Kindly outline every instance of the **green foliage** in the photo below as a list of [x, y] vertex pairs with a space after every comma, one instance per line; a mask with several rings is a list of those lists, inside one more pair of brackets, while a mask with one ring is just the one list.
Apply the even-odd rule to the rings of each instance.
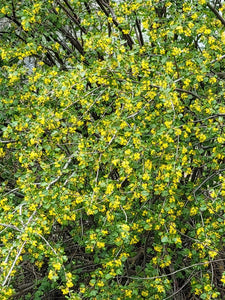
[[181, 1], [155, 1], [59, 0], [11, 1], [1, 0], [0, 5], [0, 153], [1, 187], [0, 210], [1, 258], [0, 288], [1, 299], [38, 299], [49, 296], [70, 299], [179, 299], [195, 299], [221, 299], [225, 297], [224, 237], [225, 229], [224, 198], [225, 194], [224, 119], [225, 72], [224, 57], [225, 48], [224, 17], [225, 4], [219, 1], [209, 2], [205, 0]]

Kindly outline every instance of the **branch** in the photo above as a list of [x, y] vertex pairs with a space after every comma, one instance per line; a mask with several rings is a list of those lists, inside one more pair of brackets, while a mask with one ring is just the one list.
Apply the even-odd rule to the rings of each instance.
[[127, 223], [128, 218], [126, 213], [123, 207], [122, 206], [121, 204], [120, 207], [123, 212], [125, 216], [125, 222]]
[[[97, 90], [102, 86], [99, 86], [95, 88], [83, 96], [83, 98], [85, 98], [89, 95], [93, 93], [93, 92]], [[62, 110], [65, 111], [66, 110], [81, 100], [79, 98], [78, 100], [74, 102], [71, 104], [70, 104], [64, 109]], [[74, 89], [74, 86], [76, 85], [74, 85], [70, 88]]]
[[7, 227], [5, 228], [10, 228], [15, 230], [21, 232], [21, 230], [15, 226], [10, 224], [0, 223], [0, 226]]
[[0, 143], [6, 144], [10, 143], [14, 143], [18, 141], [14, 140], [7, 140], [9, 141], [0, 140]]
[[55, 250], [45, 238], [40, 234], [36, 232], [34, 233], [40, 237], [40, 238], [44, 240], [47, 246], [50, 247], [50, 248], [56, 256], [58, 256], [57, 252]]
[[86, 29], [80, 25], [80, 23], [78, 17], [73, 11], [72, 8], [68, 2], [69, 1], [64, 0], [64, 1], [66, 4], [70, 9], [72, 11], [74, 15], [75, 16], [71, 15], [71, 13], [59, 2], [61, 1], [57, 1], [57, 5], [58, 3], [59, 5], [71, 19], [81, 30], [83, 33], [87, 33]]
[[2, 196], [4, 197], [9, 194], [13, 193], [20, 197], [24, 197], [24, 195], [16, 191], [20, 189], [19, 188], [15, 188], [9, 191], [5, 194]]
[[158, 275], [160, 276], [146, 277], [139, 277], [123, 276], [130, 279], [139, 280], [154, 280], [160, 278], [162, 278], [174, 275], [175, 274], [194, 267], [207, 264], [221, 261], [225, 261], [225, 259], [216, 259], [218, 260], [213, 260], [197, 263], [180, 269], [175, 271], [168, 274]]
[[176, 91], [183, 93], [186, 93], [191, 95], [199, 99], [201, 99], [201, 97], [193, 92], [191, 91], [186, 90], [179, 88], [175, 88], [175, 92]]
[[136, 17], [136, 22], [135, 20], [136, 26], [134, 26], [135, 28], [136, 35], [140, 46], [141, 48], [144, 44], [144, 41], [141, 29], [140, 22], [141, 24], [140, 19], [139, 21]]
[[13, 18], [16, 19], [16, 17], [15, 10], [16, 12], [14, 2], [13, 0], [11, 1], [12, 5], [12, 10]]
[[77, 172], [74, 171], [66, 180], [63, 185], [64, 186], [69, 182], [70, 178], [74, 177], [72, 176]]
[[221, 60], [225, 58], [225, 55], [222, 55], [222, 56], [216, 59], [211, 61], [210, 64], [214, 63]]
[[225, 117], [225, 114], [217, 114], [210, 116], [206, 118], [194, 121], [191, 121], [195, 123], [204, 121], [210, 119], [212, 119], [218, 117]]
[[197, 188], [193, 190], [194, 196], [196, 192], [209, 180], [215, 176], [219, 173], [223, 171], [225, 171], [225, 169], [221, 169], [217, 171], [206, 178]]
[[[48, 189], [61, 178], [63, 174], [61, 175], [60, 175], [51, 182], [50, 182], [46, 188], [46, 190], [50, 190]], [[63, 170], [65, 170], [67, 168], [71, 161], [74, 156], [74, 152], [69, 158], [65, 165], [64, 164]]]
[[164, 300], [170, 299], [171, 298], [178, 294], [178, 293], [182, 291], [182, 290], [190, 281], [194, 273], [194, 270], [182, 286], [171, 295], [163, 299]]
[[215, 8], [216, 7], [214, 7], [209, 3], [207, 3], [207, 5], [210, 9], [216, 16], [221, 22], [225, 27], [225, 20], [224, 19], [220, 14]]
[[10, 276], [17, 261], [23, 249], [25, 244], [26, 244], [26, 241], [24, 241], [18, 252], [14, 261], [6, 277], [5, 278], [5, 279], [2, 284], [3, 288], [5, 286], [8, 280], [8, 279]]
[[134, 43], [130, 35], [128, 34], [123, 33], [123, 30], [118, 22], [116, 18], [116, 16], [113, 10], [110, 5], [102, 0], [96, 0], [96, 1], [99, 5], [103, 11], [106, 15], [108, 18], [109, 16], [109, 14], [105, 8], [106, 7], [107, 7], [111, 14], [114, 25], [119, 29], [123, 36], [123, 37], [127, 42], [131, 50], [132, 48]]
[[85, 53], [83, 48], [79, 41], [72, 36], [72, 34], [71, 34], [66, 30], [64, 29], [66, 28], [61, 28], [59, 29], [65, 36], [66, 37], [67, 37], [71, 43], [80, 53], [80, 54], [84, 55]]

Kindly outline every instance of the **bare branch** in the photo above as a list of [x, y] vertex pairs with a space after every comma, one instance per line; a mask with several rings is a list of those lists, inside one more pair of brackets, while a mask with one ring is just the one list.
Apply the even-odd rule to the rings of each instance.
[[[61, 178], [63, 174], [61, 175], [60, 175], [51, 182], [50, 182], [46, 188], [46, 190], [50, 190], [48, 189]], [[64, 166], [63, 169], [64, 170], [67, 168], [71, 161], [74, 156], [74, 152], [68, 159], [68, 160]]]
[[16, 263], [19, 258], [19, 257], [21, 254], [24, 247], [26, 243], [26, 241], [24, 241], [17, 254], [9, 271], [6, 277], [5, 278], [5, 279], [2, 284], [3, 288], [7, 283], [8, 279], [10, 276]]
[[191, 95], [199, 99], [201, 99], [201, 97], [195, 93], [191, 91], [186, 90], [179, 88], [177, 88], [174, 90], [182, 93], [186, 93]]
[[7, 227], [5, 228], [10, 228], [20, 232], [22, 231], [17, 227], [13, 225], [10, 224], [0, 223], [0, 226]]
[[124, 276], [124, 277], [136, 280], [154, 280], [159, 278], [163, 278], [174, 275], [175, 274], [194, 267], [207, 264], [221, 261], [225, 261], [225, 259], [216, 259], [218, 260], [213, 260], [202, 262], [187, 266], [187, 267], [182, 268], [170, 273], [157, 276], [149, 277], [138, 277]]
[[217, 175], [221, 172], [225, 171], [225, 169], [221, 169], [213, 173], [204, 180], [198, 187], [194, 189], [193, 194], [195, 195], [198, 190], [208, 181], [212, 178]]
[[213, 6], [209, 3], [207, 3], [207, 5], [210, 9], [216, 16], [225, 27], [225, 20], [224, 19], [220, 14], [215, 8], [214, 6]]
[[[108, 17], [111, 13], [112, 19], [112, 20], [115, 26], [119, 29], [123, 36], [124, 40], [126, 40], [131, 50], [132, 48], [134, 43], [130, 35], [123, 32], [123, 30], [118, 22], [114, 11], [110, 5], [102, 0], [96, 0], [96, 1], [99, 5], [103, 11], [106, 15]], [[110, 12], [110, 14], [109, 14], [105, 7], [107, 7]]]

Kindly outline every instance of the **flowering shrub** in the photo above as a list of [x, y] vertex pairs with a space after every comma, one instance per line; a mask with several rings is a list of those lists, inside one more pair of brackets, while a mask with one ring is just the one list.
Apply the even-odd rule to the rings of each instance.
[[1, 299], [41, 299], [45, 297], [72, 299], [183, 299], [223, 299], [225, 295], [224, 235], [225, 231], [225, 159], [224, 155], [225, 133], [224, 128], [225, 60], [224, 1], [170, 1], [60, 0], [11, 1], [1, 0], [0, 5], [0, 111], [0, 154], [1, 182], [0, 233], [1, 237], [0, 268]]

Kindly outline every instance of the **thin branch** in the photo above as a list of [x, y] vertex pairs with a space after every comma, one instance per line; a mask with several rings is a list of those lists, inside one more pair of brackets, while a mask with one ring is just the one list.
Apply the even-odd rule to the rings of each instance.
[[13, 18], [16, 19], [16, 16], [15, 11], [16, 13], [14, 2], [13, 0], [11, 1], [12, 5], [12, 10]]
[[68, 10], [68, 9], [61, 4], [60, 1], [57, 1], [57, 3], [65, 12], [76, 25], [80, 28], [83, 33], [87, 33], [86, 29], [82, 26], [81, 26], [77, 15], [73, 12], [72, 8], [68, 2], [69, 1], [64, 0], [65, 3], [73, 13], [75, 15], [73, 16]]
[[201, 97], [193, 92], [191, 91], [186, 90], [179, 88], [175, 88], [175, 92], [176, 91], [183, 93], [186, 93], [191, 95], [199, 99], [201, 99]]
[[14, 246], [13, 244], [9, 250], [8, 248], [8, 253], [4, 261], [4, 263], [8, 263], [8, 260], [12, 251], [14, 247]]
[[106, 89], [101, 92], [103, 93], [99, 93], [101, 94], [97, 97], [96, 98], [94, 101], [87, 109], [80, 118], [81, 119], [86, 115], [98, 100], [105, 92]]
[[215, 176], [219, 174], [220, 172], [225, 171], [225, 169], [221, 169], [213, 173], [204, 180], [198, 187], [193, 190], [193, 194], [195, 195], [196, 193], [204, 184]]
[[203, 119], [192, 121], [192, 122], [196, 123], [197, 122], [201, 122], [206, 120], [211, 119], [218, 117], [225, 117], [225, 114], [216, 114], [214, 115], [213, 115]]
[[216, 59], [211, 61], [209, 64], [211, 64], [221, 60], [225, 58], [225, 55], [222, 55], [222, 56]]
[[136, 18], [136, 24], [139, 35], [139, 38], [138, 38], [141, 48], [144, 44], [144, 41], [142, 32], [141, 27], [141, 21], [140, 20]]
[[175, 274], [194, 267], [207, 264], [221, 261], [225, 261], [225, 259], [216, 259], [218, 260], [213, 260], [197, 263], [180, 269], [175, 271], [168, 274], [158, 275], [160, 276], [146, 277], [139, 277], [123, 276], [130, 279], [139, 280], [154, 280], [159, 278], [163, 278], [174, 275]]
[[[61, 175], [60, 175], [52, 181], [50, 182], [46, 188], [46, 190], [50, 190], [48, 189], [61, 178], [63, 174]], [[65, 170], [67, 168], [71, 161], [74, 156], [74, 152], [69, 158], [65, 165], [64, 164], [63, 170]]]
[[13, 225], [10, 224], [0, 223], [0, 226], [7, 227], [5, 228], [10, 228], [20, 232], [22, 231], [17, 227]]
[[127, 41], [129, 47], [132, 49], [134, 43], [130, 35], [123, 32], [123, 30], [118, 22], [114, 11], [110, 5], [102, 0], [96, 0], [96, 1], [99, 5], [103, 11], [106, 15], [108, 18], [109, 16], [109, 14], [105, 8], [106, 6], [110, 12], [111, 16], [112, 16], [112, 20], [115, 26], [119, 29], [123, 36], [123, 39]]
[[18, 190], [19, 190], [19, 188], [15, 188], [11, 190], [2, 196], [5, 197], [7, 195], [12, 193]]
[[40, 234], [36, 232], [34, 233], [40, 237], [40, 238], [44, 240], [47, 245], [53, 252], [56, 256], [58, 256], [57, 252], [55, 250], [45, 238]]
[[181, 287], [182, 288], [180, 288], [171, 295], [163, 299], [164, 300], [165, 300], [169, 299], [173, 297], [181, 291], [182, 291], [182, 290], [190, 281], [193, 276], [193, 274], [196, 272], [193, 271], [186, 281]]
[[[96, 176], [95, 180], [96, 184], [98, 181], [99, 171], [100, 167], [99, 169], [98, 167]], [[102, 154], [103, 153], [100, 153], [99, 160], [98, 159], [98, 163], [99, 165], [101, 160]]]
[[122, 206], [121, 204], [120, 207], [123, 212], [125, 216], [125, 220], [126, 224], [128, 219], [127, 216], [127, 215], [123, 207]]
[[[83, 98], [85, 98], [91, 94], [95, 91], [99, 89], [101, 86], [99, 86], [95, 88], [83, 96]], [[81, 100], [79, 99], [77, 100], [71, 104], [70, 104], [65, 108], [62, 110], [65, 111], [66, 110]], [[74, 89], [75, 85], [74, 85], [70, 88]]]
[[24, 241], [17, 254], [11, 267], [6, 277], [5, 278], [5, 279], [2, 284], [3, 288], [5, 286], [8, 280], [8, 279], [10, 276], [13, 270], [16, 263], [19, 258], [19, 257], [21, 254], [25, 244], [26, 244], [26, 241]]
[[8, 141], [0, 140], [0, 143], [6, 144], [10, 143], [14, 143], [18, 141], [14, 140], [10, 140]]
[[[105, 149], [108, 148], [115, 138], [116, 136], [116, 135], [115, 133], [109, 142]], [[117, 133], [117, 132], [116, 131], [116, 133]]]
[[74, 171], [66, 180], [63, 185], [64, 187], [66, 185], [76, 172]]
[[[76, 39], [73, 36], [73, 35], [64, 28], [61, 28], [59, 29], [64, 36], [68, 38], [72, 45], [79, 51], [81, 55], [84, 55], [85, 53], [84, 49], [80, 42]], [[54, 25], [56, 24], [52, 22]]]
[[216, 7], [214, 7], [209, 3], [207, 3], [207, 5], [210, 9], [216, 16], [225, 27], [225, 20], [224, 19], [220, 14], [215, 8]]

